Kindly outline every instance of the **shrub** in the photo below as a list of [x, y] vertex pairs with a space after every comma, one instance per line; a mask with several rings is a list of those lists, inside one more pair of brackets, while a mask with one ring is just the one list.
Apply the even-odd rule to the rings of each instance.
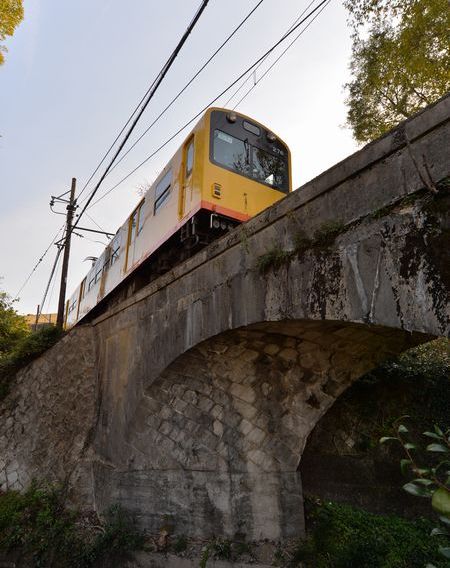
[[96, 566], [108, 566], [117, 565], [116, 560], [127, 556], [132, 551], [143, 547], [143, 535], [136, 531], [129, 516], [118, 506], [112, 507], [107, 513], [102, 524], [98, 519], [81, 522], [83, 517], [75, 511], [67, 509], [64, 505], [64, 494], [60, 489], [53, 487], [40, 487], [35, 483], [23, 494], [13, 491], [0, 494], [0, 552], [18, 552], [27, 558], [29, 564], [34, 567], [59, 568], [88, 568]]
[[411, 522], [398, 517], [377, 515], [345, 505], [328, 502], [324, 504], [314, 504], [309, 516], [313, 526], [310, 538], [299, 546], [292, 557], [291, 566], [297, 566], [301, 562], [309, 568], [423, 568], [427, 562], [432, 562], [438, 568], [443, 568], [447, 565], [436, 549], [436, 541], [429, 537], [433, 524], [429, 521], [422, 519]]

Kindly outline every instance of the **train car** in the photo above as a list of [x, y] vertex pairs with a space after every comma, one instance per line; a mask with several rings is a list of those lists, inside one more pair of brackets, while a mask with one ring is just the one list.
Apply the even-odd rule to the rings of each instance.
[[89, 314], [91, 310], [140, 267], [154, 267], [155, 273], [159, 273], [237, 225], [249, 219], [277, 201], [291, 191], [290, 152], [288, 146], [266, 127], [252, 119], [239, 113], [221, 108], [209, 108], [124, 223], [67, 302], [66, 307], [66, 328], [71, 327]]

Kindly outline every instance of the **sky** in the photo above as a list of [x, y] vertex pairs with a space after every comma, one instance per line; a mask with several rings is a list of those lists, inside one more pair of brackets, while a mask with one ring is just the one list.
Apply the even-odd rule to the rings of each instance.
[[[77, 178], [78, 194], [178, 42], [198, 8], [201, 0], [131, 0], [127, 3], [117, 0], [62, 2], [58, 0], [24, 0], [25, 19], [8, 42], [5, 64], [0, 67], [0, 288], [15, 296], [65, 220], [49, 210], [50, 197], [69, 190], [72, 177]], [[358, 149], [349, 129], [344, 127], [346, 116], [344, 84], [350, 79], [348, 68], [351, 52], [350, 32], [346, 24], [346, 13], [339, 0], [332, 0], [281, 59], [236, 108], [275, 131], [291, 148], [294, 189], [299, 187]], [[102, 195], [204, 107], [268, 49], [288, 30], [311, 0], [264, 0], [249, 20], [156, 125], [105, 180], [97, 195]], [[130, 139], [135, 140], [256, 4], [258, 0], [211, 0]], [[87, 213], [81, 225], [114, 233], [137, 204], [140, 186], [153, 181], [189, 133], [187, 129]], [[85, 234], [84, 238], [73, 236], [67, 290], [69, 296], [90, 268], [87, 256], [99, 256], [107, 241], [102, 235]], [[34, 313], [42, 299], [57, 249], [53, 244], [21, 292], [16, 307], [20, 313]], [[288, 39], [248, 80], [227, 106], [231, 109], [288, 45]], [[50, 288], [44, 312], [56, 312], [59, 274]], [[214, 106], [224, 106], [237, 87], [219, 99]], [[94, 187], [91, 182], [81, 199]], [[320, 2], [313, 0], [310, 10]]]

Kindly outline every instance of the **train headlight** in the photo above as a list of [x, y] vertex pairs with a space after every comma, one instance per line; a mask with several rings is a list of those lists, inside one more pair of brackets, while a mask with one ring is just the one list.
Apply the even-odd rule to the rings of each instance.
[[277, 140], [277, 138], [275, 134], [269, 131], [267, 134], [267, 139], [271, 142], [273, 142]]
[[216, 229], [219, 229], [221, 226], [220, 220], [216, 217], [212, 219], [212, 227]]
[[226, 115], [227, 120], [231, 123], [235, 123], [237, 119], [237, 116], [235, 112], [231, 111]]

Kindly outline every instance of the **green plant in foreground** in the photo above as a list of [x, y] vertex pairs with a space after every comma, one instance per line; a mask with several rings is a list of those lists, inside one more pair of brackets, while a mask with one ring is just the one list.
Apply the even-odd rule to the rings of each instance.
[[[414, 478], [403, 486], [404, 490], [415, 496], [429, 498], [433, 509], [439, 514], [441, 526], [430, 531], [432, 536], [445, 536], [450, 539], [450, 428], [443, 432], [438, 426], [434, 425], [434, 431], [426, 431], [422, 435], [434, 441], [426, 446], [426, 453], [428, 457], [428, 462], [424, 467], [419, 465], [414, 453], [419, 449], [417, 445], [408, 440], [409, 430], [403, 423], [396, 428], [397, 436], [384, 437], [379, 440], [381, 444], [392, 441], [399, 442], [404, 451], [406, 457], [400, 461], [400, 466], [403, 473], [413, 472]], [[450, 560], [450, 546], [439, 546], [439, 554]], [[433, 564], [427, 564], [428, 568], [433, 568]]]
[[67, 509], [64, 505], [64, 493], [60, 488], [39, 486], [34, 482], [24, 494], [13, 491], [0, 494], [0, 551], [20, 553], [27, 561], [27, 565], [36, 567], [57, 568], [89, 568], [101, 565], [114, 565], [117, 558], [124, 558], [132, 551], [143, 547], [143, 535], [137, 532], [128, 514], [117, 505], [108, 510], [102, 523], [98, 519], [87, 521], [75, 511]]
[[423, 519], [409, 521], [393, 515], [387, 516], [373, 514], [347, 505], [329, 502], [316, 502], [312, 504], [308, 502], [310, 533], [309, 538], [298, 545], [283, 566], [294, 567], [301, 565], [305, 568], [424, 568], [426, 562], [434, 562], [437, 568], [445, 568], [447, 564], [440, 556], [428, 535], [433, 525], [430, 521]]

